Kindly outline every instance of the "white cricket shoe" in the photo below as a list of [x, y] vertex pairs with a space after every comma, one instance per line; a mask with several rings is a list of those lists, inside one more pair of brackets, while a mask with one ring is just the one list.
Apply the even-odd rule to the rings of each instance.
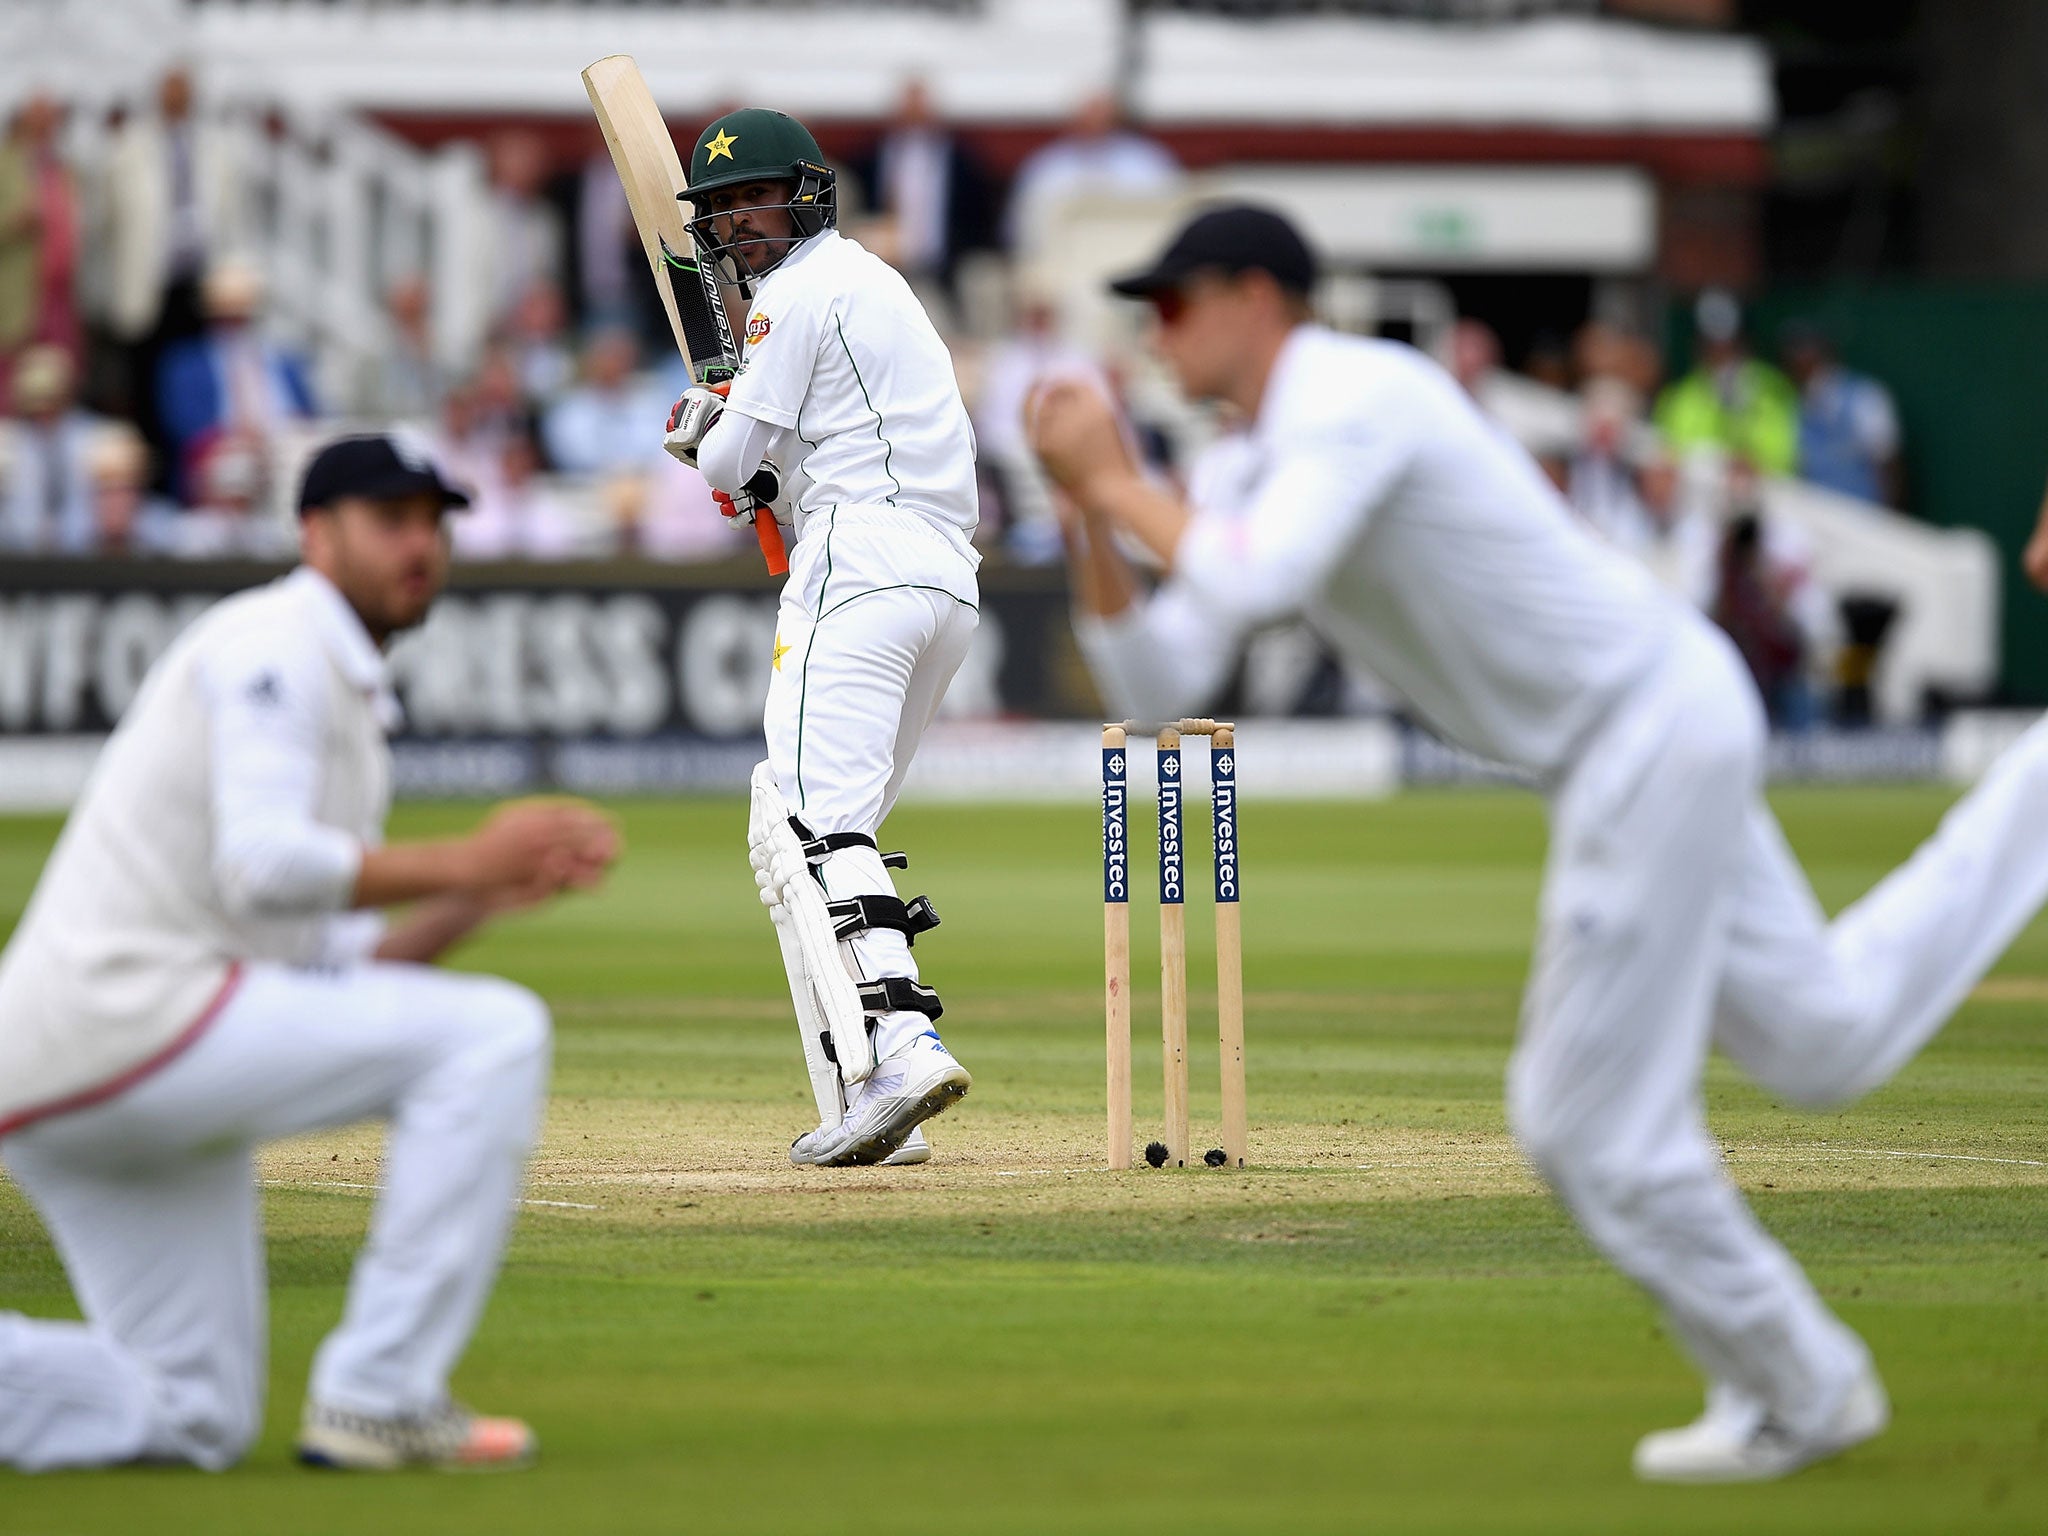
[[933, 1034], [925, 1034], [875, 1067], [841, 1123], [832, 1144], [821, 1149], [817, 1161], [825, 1167], [880, 1163], [905, 1146], [916, 1127], [946, 1109], [969, 1091], [973, 1079]]
[[[798, 1166], [817, 1165], [821, 1160], [820, 1153], [836, 1141], [840, 1132], [840, 1122], [820, 1126], [798, 1138], [792, 1145], [789, 1156], [792, 1163]], [[899, 1148], [881, 1161], [881, 1165], [890, 1167], [919, 1165], [928, 1162], [932, 1155], [931, 1148], [922, 1126], [917, 1126]]]
[[1874, 1369], [1867, 1366], [1848, 1387], [1824, 1427], [1812, 1434], [1795, 1434], [1754, 1401], [1729, 1393], [1710, 1393], [1707, 1411], [1691, 1425], [1647, 1435], [1634, 1448], [1634, 1473], [1644, 1481], [1690, 1483], [1751, 1482], [1781, 1478], [1877, 1436], [1888, 1426], [1890, 1413], [1887, 1395]]
[[516, 1419], [483, 1417], [451, 1402], [428, 1414], [394, 1418], [370, 1417], [307, 1400], [297, 1445], [297, 1458], [307, 1465], [352, 1471], [390, 1471], [413, 1465], [465, 1470], [513, 1469], [531, 1464], [537, 1454], [537, 1439], [530, 1427]]
[[799, 1136], [790, 1146], [789, 1159], [794, 1166], [812, 1166], [820, 1163], [822, 1152], [837, 1140], [840, 1122], [822, 1123], [814, 1129]]
[[932, 1158], [932, 1149], [923, 1127], [919, 1125], [913, 1129], [900, 1147], [882, 1160], [881, 1166], [894, 1167], [922, 1165]]

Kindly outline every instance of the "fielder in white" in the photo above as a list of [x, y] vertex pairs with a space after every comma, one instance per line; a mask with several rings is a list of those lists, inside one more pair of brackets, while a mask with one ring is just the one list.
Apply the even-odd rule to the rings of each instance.
[[821, 1124], [792, 1145], [792, 1162], [827, 1165], [922, 1161], [930, 1155], [918, 1126], [966, 1093], [972, 1079], [938, 1039], [939, 996], [921, 982], [910, 944], [938, 922], [928, 899], [900, 900], [875, 839], [923, 734], [970, 645], [978, 619], [974, 439], [946, 349], [902, 277], [836, 229], [833, 176], [803, 125], [780, 113], [746, 108], [723, 116], [701, 133], [689, 160], [696, 238], [749, 301], [741, 368], [726, 394], [693, 388], [671, 414], [668, 447], [700, 468], [730, 515], [772, 476], [790, 510], [796, 539], [779, 615], [765, 725], [769, 756], [755, 773], [750, 838], [756, 874], [780, 939]]
[[[1157, 306], [1159, 350], [1188, 395], [1233, 406], [1245, 424], [1200, 463], [1188, 509], [1138, 475], [1107, 405], [1083, 387], [1055, 385], [1036, 402], [1037, 451], [1079, 510], [1072, 529], [1082, 640], [1114, 707], [1144, 719], [1200, 712], [1250, 629], [1294, 614], [1393, 685], [1447, 738], [1539, 777], [1553, 827], [1533, 970], [1507, 1084], [1509, 1121], [1522, 1146], [1600, 1249], [1656, 1299], [1710, 1384], [1699, 1421], [1640, 1441], [1634, 1467], [1646, 1479], [1699, 1481], [1773, 1478], [1879, 1434], [1890, 1410], [1868, 1351], [1745, 1207], [1704, 1124], [1699, 1082], [1708, 1048], [1718, 1046], [1768, 1089], [1805, 1106], [1841, 1105], [1885, 1082], [1922, 1048], [2048, 895], [2048, 726], [2027, 733], [1908, 863], [1830, 923], [1821, 910], [1762, 796], [1765, 725], [1752, 685], [1727, 640], [1578, 524], [1528, 457], [1483, 419], [1445, 372], [1409, 346], [1337, 335], [1309, 321], [1313, 258], [1295, 230], [1273, 214], [1233, 207], [1196, 217], [1153, 268], [1115, 286]], [[1143, 598], [1112, 537], [1119, 531], [1147, 546], [1168, 572], [1156, 594]]]
[[[422, 456], [386, 437], [332, 443], [312, 461], [302, 496], [304, 565], [284, 579], [224, 601], [195, 622], [157, 664], [101, 756], [0, 963], [0, 1161], [45, 1220], [86, 1321], [39, 1321], [0, 1311], [0, 1463], [33, 1470], [161, 1460], [219, 1470], [240, 1459], [260, 1430], [267, 1373], [264, 1251], [252, 1152], [262, 1142], [372, 1118], [388, 1120], [382, 1187], [340, 1324], [317, 1353], [298, 1446], [305, 1461], [346, 1468], [523, 1463], [535, 1448], [525, 1424], [474, 1416], [449, 1399], [448, 1378], [490, 1294], [546, 1090], [551, 1021], [538, 997], [498, 978], [445, 974], [426, 965], [490, 917], [599, 880], [618, 843], [596, 811], [562, 801], [501, 806], [468, 838], [382, 846], [394, 711], [380, 644], [424, 617], [447, 572], [444, 510], [465, 500]], [[400, 903], [411, 910], [388, 927], [375, 909]]]

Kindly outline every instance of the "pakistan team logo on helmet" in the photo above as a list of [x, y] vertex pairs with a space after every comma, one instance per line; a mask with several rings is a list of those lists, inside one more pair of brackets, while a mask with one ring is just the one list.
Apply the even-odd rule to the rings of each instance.
[[[792, 116], [765, 108], [742, 108], [720, 117], [700, 132], [690, 153], [689, 191], [681, 195], [694, 206], [690, 229], [700, 248], [713, 257], [716, 270], [731, 266], [730, 278], [744, 286], [773, 270], [800, 243], [837, 224], [836, 179], [812, 134]], [[760, 203], [731, 213], [714, 213], [709, 194], [765, 184], [786, 187], [786, 201]], [[747, 220], [745, 213], [786, 212], [790, 234], [761, 228], [761, 220]]]

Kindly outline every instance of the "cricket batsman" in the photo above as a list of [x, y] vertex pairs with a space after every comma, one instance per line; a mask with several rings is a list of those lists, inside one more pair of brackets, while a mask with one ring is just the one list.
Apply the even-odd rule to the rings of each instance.
[[389, 1123], [378, 1199], [341, 1322], [316, 1355], [297, 1448], [303, 1461], [344, 1469], [521, 1464], [535, 1452], [524, 1423], [476, 1416], [449, 1398], [448, 1380], [490, 1295], [546, 1091], [551, 1020], [536, 996], [499, 978], [437, 971], [430, 963], [490, 919], [596, 883], [619, 850], [614, 829], [592, 807], [560, 801], [505, 804], [460, 839], [383, 844], [391, 771], [385, 735], [398, 718], [382, 646], [424, 618], [448, 571], [447, 511], [467, 498], [406, 440], [372, 435], [332, 442], [310, 462], [300, 498], [303, 564], [285, 578], [215, 605], [160, 658], [102, 754], [0, 962], [0, 1161], [44, 1219], [86, 1320], [42, 1321], [0, 1311], [0, 1463], [27, 1470], [171, 1461], [217, 1470], [240, 1460], [260, 1431], [266, 1382], [266, 1284], [254, 1148], [277, 1139], [374, 1118]]
[[753, 864], [780, 941], [821, 1123], [791, 1146], [792, 1162], [827, 1166], [923, 1161], [930, 1155], [918, 1127], [967, 1093], [972, 1079], [939, 1040], [940, 997], [921, 981], [910, 945], [939, 921], [927, 898], [900, 899], [875, 835], [897, 797], [917, 745], [968, 650], [978, 621], [974, 439], [946, 348], [902, 277], [837, 229], [834, 179], [809, 131], [785, 114], [753, 107], [722, 115], [697, 137], [687, 167], [696, 243], [747, 302], [740, 369], [728, 387], [689, 389], [670, 415], [668, 447], [698, 466], [731, 516], [765, 464], [777, 471], [797, 537], [781, 602], [764, 726], [770, 756], [754, 773], [750, 842]]
[[[1829, 922], [1762, 797], [1765, 726], [1754, 688], [1728, 639], [1578, 524], [1529, 458], [1491, 427], [1442, 369], [1407, 345], [1338, 335], [1310, 320], [1314, 260], [1298, 232], [1277, 214], [1239, 205], [1200, 213], [1153, 266], [1113, 285], [1154, 305], [1159, 351], [1189, 397], [1233, 405], [1246, 426], [1218, 443], [1193, 474], [1190, 507], [1138, 473], [1107, 404], [1083, 386], [1053, 385], [1034, 402], [1036, 451], [1075, 507], [1070, 534], [1082, 641], [1113, 708], [1151, 720], [1199, 712], [1251, 629], [1299, 613], [1349, 657], [1395, 685], [1452, 742], [1534, 774], [1548, 801], [1552, 833], [1535, 956], [1507, 1085], [1509, 1122], [1524, 1149], [1601, 1252], [1648, 1291], [1707, 1380], [1706, 1409], [1696, 1423], [1641, 1439], [1633, 1465], [1649, 1481], [1773, 1479], [1878, 1435], [1889, 1403], [1864, 1342], [1825, 1306], [1791, 1256], [1756, 1221], [1725, 1172], [1700, 1101], [1705, 1055], [1717, 1045], [1767, 1089], [1803, 1106], [1844, 1105], [1886, 1082], [1925, 1045], [2048, 896], [2048, 724], [2025, 734], [1906, 864]], [[1148, 547], [1167, 573], [1155, 593], [1142, 594], [1116, 542], [1121, 533]]]

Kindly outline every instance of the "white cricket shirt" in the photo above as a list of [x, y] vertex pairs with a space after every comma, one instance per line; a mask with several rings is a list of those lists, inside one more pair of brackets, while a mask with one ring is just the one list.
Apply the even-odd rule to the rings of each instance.
[[0, 963], [0, 1135], [38, 1117], [102, 1098], [168, 1060], [198, 1035], [233, 985], [241, 961], [268, 960], [297, 965], [346, 964], [367, 956], [382, 934], [380, 918], [348, 909], [364, 848], [380, 843], [389, 797], [388, 727], [397, 720], [381, 654], [342, 595], [322, 575], [304, 567], [273, 583], [225, 600], [197, 620], [159, 660], [99, 758]]
[[1173, 718], [1205, 704], [1225, 679], [1247, 631], [1298, 613], [1344, 655], [1400, 690], [1435, 731], [1484, 757], [1546, 773], [1562, 768], [1613, 701], [1652, 668], [1684, 615], [1643, 570], [1581, 526], [1528, 455], [1493, 428], [1442, 368], [1412, 347], [1303, 325], [1285, 343], [1250, 431], [1225, 438], [1199, 462], [1189, 490], [1195, 509], [1169, 579], [1151, 599], [1107, 620], [1078, 618], [1081, 641], [1113, 708], [1143, 719]]
[[773, 429], [764, 451], [784, 472], [786, 499], [796, 512], [799, 537], [809, 518], [831, 510], [886, 506], [916, 514], [950, 534], [964, 551], [978, 524], [974, 437], [949, 353], [908, 284], [894, 269], [852, 240], [830, 229], [801, 244], [758, 288], [742, 338], [742, 369], [729, 391], [727, 412], [704, 439], [698, 461], [714, 487], [733, 492], [758, 468], [761, 454], [744, 452], [748, 417]]

